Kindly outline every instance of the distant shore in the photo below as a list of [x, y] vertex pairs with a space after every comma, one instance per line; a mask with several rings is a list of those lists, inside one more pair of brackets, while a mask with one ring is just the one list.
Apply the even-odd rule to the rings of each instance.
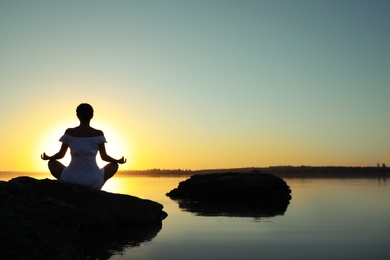
[[355, 167], [333, 166], [323, 166], [319, 167], [313, 166], [272, 166], [268, 167], [253, 167], [237, 168], [215, 169], [193, 170], [185, 170], [177, 169], [173, 170], [169, 169], [133, 170], [119, 171], [116, 175], [123, 176], [133, 176], [176, 177], [180, 176], [185, 177], [197, 174], [203, 174], [227, 172], [252, 172], [256, 171], [262, 173], [267, 173], [284, 178], [385, 178], [390, 177], [390, 168], [386, 167]]
[[[252, 167], [234, 168], [212, 169], [194, 170], [184, 169], [159, 169], [137, 170], [124, 170], [120, 171], [114, 176], [121, 177], [188, 177], [197, 174], [204, 174], [228, 172], [252, 172], [256, 171], [262, 173], [268, 173], [283, 178], [386, 178], [390, 177], [390, 167], [359, 167], [337, 166], [271, 166], [269, 167]], [[17, 176], [22, 176], [26, 175], [31, 176], [42, 176], [42, 178], [50, 178], [51, 176], [49, 172], [30, 172], [8, 171], [0, 171], [0, 180], [7, 180]]]

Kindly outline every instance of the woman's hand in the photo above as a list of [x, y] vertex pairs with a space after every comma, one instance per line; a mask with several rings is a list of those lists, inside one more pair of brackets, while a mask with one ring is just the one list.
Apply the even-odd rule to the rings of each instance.
[[47, 153], [43, 153], [42, 155], [41, 153], [41, 159], [45, 160], [49, 160], [52, 158], [49, 156], [45, 154]]
[[52, 156], [48, 156], [46, 153], [41, 154], [41, 159], [46, 160], [55, 160], [62, 159], [65, 155], [68, 148], [68, 145], [64, 143], [63, 143], [61, 147], [59, 152], [58, 152]]
[[117, 163], [122, 164], [126, 163], [127, 159], [126, 160], [123, 156], [121, 159], [117, 160]]

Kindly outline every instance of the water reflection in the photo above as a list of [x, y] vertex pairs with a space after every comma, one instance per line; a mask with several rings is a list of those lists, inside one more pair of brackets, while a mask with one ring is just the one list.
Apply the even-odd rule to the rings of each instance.
[[[99, 252], [106, 234], [99, 237], [91, 235], [90, 243], [93, 250], [88, 250], [89, 256], [106, 256], [99, 259], [108, 259], [107, 254], [113, 253], [112, 260], [141, 259], [147, 260], [162, 259], [265, 259], [351, 259], [357, 260], [374, 259], [390, 259], [390, 221], [390, 187], [384, 178], [376, 179], [375, 174], [372, 178], [284, 178], [291, 188], [294, 199], [289, 205], [283, 217], [276, 217], [256, 222], [249, 218], [197, 217], [186, 212], [184, 207], [180, 210], [177, 203], [164, 195], [186, 178], [133, 178], [114, 178], [109, 181], [116, 187], [111, 192], [127, 194], [156, 201], [162, 204], [169, 217], [163, 221], [163, 227], [160, 231], [150, 232], [150, 237], [145, 236], [132, 239], [131, 234], [122, 241], [120, 235], [110, 239], [104, 252]], [[128, 248], [122, 248], [127, 242]], [[124, 184], [116, 186], [115, 182]]]
[[386, 186], [387, 184], [387, 175], [383, 174], [382, 175], [378, 175], [377, 179], [378, 181], [378, 186]]
[[214, 216], [237, 217], [250, 217], [258, 219], [263, 218], [273, 217], [279, 215], [284, 215], [287, 209], [289, 204], [289, 200], [269, 201], [264, 201], [260, 203], [232, 202], [199, 201], [185, 200], [174, 200], [178, 203], [181, 210], [193, 213], [198, 216]]
[[125, 253], [125, 250], [139, 246], [143, 243], [151, 240], [156, 237], [156, 236], [161, 229], [162, 225], [143, 225], [143, 226], [119, 228], [109, 229], [105, 230], [101, 230], [89, 231], [82, 235], [82, 241], [87, 258], [88, 259], [110, 259], [114, 255], [121, 255]]

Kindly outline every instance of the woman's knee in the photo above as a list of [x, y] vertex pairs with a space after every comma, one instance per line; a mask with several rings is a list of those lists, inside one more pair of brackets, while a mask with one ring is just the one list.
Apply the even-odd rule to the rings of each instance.
[[106, 181], [114, 175], [118, 170], [118, 163], [110, 163], [103, 168], [105, 168], [104, 179]]
[[118, 163], [113, 163], [113, 168], [116, 174], [116, 172], [117, 172], [119, 167]]
[[48, 163], [48, 165], [49, 169], [54, 168], [57, 162], [58, 161], [53, 160], [49, 160]]
[[56, 163], [57, 162], [53, 160], [49, 160], [48, 165], [48, 169], [49, 167], [50, 172], [56, 171], [57, 167], [58, 168]]
[[48, 165], [49, 170], [50, 172], [55, 178], [60, 179], [62, 171], [63, 171], [64, 167], [61, 163], [55, 160], [49, 160]]
[[105, 166], [105, 169], [111, 171], [109, 172], [113, 172], [115, 173], [118, 169], [119, 165], [118, 167], [118, 163], [113, 162], [108, 164]]

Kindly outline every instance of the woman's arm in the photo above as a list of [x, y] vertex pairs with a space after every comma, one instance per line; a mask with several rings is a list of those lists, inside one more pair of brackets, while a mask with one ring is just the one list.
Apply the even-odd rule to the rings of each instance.
[[64, 143], [63, 143], [59, 151], [60, 152], [58, 152], [52, 156], [49, 156], [45, 154], [47, 153], [43, 153], [41, 156], [42, 159], [45, 160], [55, 160], [60, 159], [64, 157], [67, 151], [68, 147], [68, 145]]
[[108, 162], [123, 164], [127, 161], [124, 157], [118, 160], [113, 158], [106, 153], [105, 145], [106, 144], [102, 143], [100, 144], [99, 145], [99, 152], [102, 160]]

